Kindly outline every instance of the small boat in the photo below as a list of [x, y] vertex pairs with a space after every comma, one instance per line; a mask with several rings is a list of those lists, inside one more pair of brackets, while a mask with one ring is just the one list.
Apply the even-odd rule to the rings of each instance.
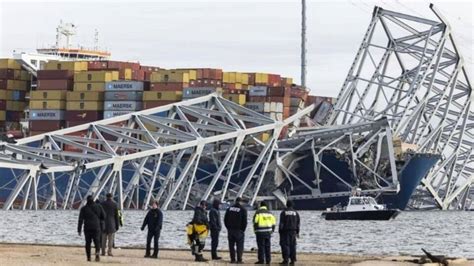
[[387, 209], [385, 205], [378, 204], [373, 197], [363, 196], [351, 196], [349, 199], [348, 204], [344, 209], [338, 205], [322, 213], [322, 217], [326, 220], [387, 220], [394, 219], [401, 211], [397, 209]]

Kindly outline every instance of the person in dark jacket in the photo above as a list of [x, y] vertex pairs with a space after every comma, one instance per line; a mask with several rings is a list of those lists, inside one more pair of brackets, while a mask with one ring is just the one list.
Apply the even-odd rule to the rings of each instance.
[[[207, 202], [203, 200], [199, 204], [195, 209], [194, 211], [194, 215], [192, 220], [191, 223], [194, 227], [204, 227], [207, 232], [209, 229], [209, 222], [207, 213], [206, 208], [207, 210]], [[208, 260], [203, 257], [202, 252], [205, 246], [205, 237], [196, 237], [194, 240], [194, 244], [192, 245], [192, 249], [195, 256], [195, 261], [205, 262]], [[203, 234], [200, 235], [207, 236], [207, 233]]]
[[259, 208], [256, 212], [253, 219], [254, 227], [254, 231], [255, 231], [258, 249], [258, 260], [255, 264], [271, 264], [271, 236], [275, 229], [276, 220], [272, 213], [267, 209], [267, 205], [265, 202], [261, 202]]
[[[247, 225], [247, 210], [242, 207], [242, 200], [239, 196], [235, 201], [235, 204], [227, 209], [224, 218], [224, 223], [227, 229], [228, 233], [229, 253], [230, 253], [231, 263], [242, 263], [242, 257], [244, 248], [245, 232]], [[237, 250], [237, 261], [236, 258], [236, 252], [235, 247]]]
[[95, 203], [92, 196], [88, 196], [86, 205], [81, 208], [78, 221], [78, 233], [80, 237], [82, 229], [84, 226], [85, 246], [87, 260], [91, 262], [91, 243], [93, 240], [96, 251], [95, 254], [96, 255], [95, 260], [100, 262], [100, 243], [101, 223], [105, 218], [105, 213], [99, 205]]
[[217, 250], [219, 242], [219, 235], [222, 228], [221, 222], [220, 211], [219, 209], [220, 205], [220, 200], [216, 199], [215, 199], [209, 212], [209, 225], [211, 236], [211, 248], [212, 260], [218, 260], [223, 259], [217, 255]]
[[286, 209], [283, 210], [280, 215], [279, 229], [280, 239], [280, 245], [281, 247], [283, 260], [281, 264], [287, 264], [289, 263], [294, 264], [296, 261], [296, 240], [299, 236], [300, 226], [300, 217], [298, 213], [293, 208], [293, 201], [288, 200], [286, 204]]
[[[160, 233], [162, 228], [163, 219], [163, 215], [162, 211], [158, 207], [158, 202], [154, 201], [152, 205], [152, 209], [148, 212], [145, 218], [141, 227], [142, 232], [147, 225], [148, 229], [145, 257], [157, 258], [158, 256], [159, 248], [158, 244], [159, 244]], [[152, 238], [154, 241], [154, 250], [152, 255], [150, 257], [151, 243]]]
[[102, 255], [105, 256], [105, 252], [107, 247], [107, 256], [113, 256], [112, 252], [113, 244], [115, 236], [115, 232], [119, 229], [119, 225], [118, 208], [117, 204], [113, 201], [111, 192], [106, 195], [106, 201], [102, 202], [102, 206], [106, 214], [105, 219], [105, 227], [102, 233]]
[[[100, 225], [100, 231], [99, 238], [100, 248], [102, 248], [102, 234], [105, 227], [105, 220], [103, 220], [101, 220]], [[102, 213], [103, 212], [105, 214], [105, 211], [104, 211], [100, 201], [99, 199], [96, 199], [95, 203], [100, 207]], [[104, 219], [105, 219], [105, 217], [104, 215]]]

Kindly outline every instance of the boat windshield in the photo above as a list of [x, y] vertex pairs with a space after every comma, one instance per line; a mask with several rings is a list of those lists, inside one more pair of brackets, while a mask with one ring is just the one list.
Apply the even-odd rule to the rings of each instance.
[[363, 204], [363, 202], [361, 198], [354, 198], [352, 199], [351, 200], [351, 205], [359, 205]]
[[376, 203], [375, 199], [371, 198], [369, 198], [369, 203], [375, 205], [377, 205], [377, 201]]

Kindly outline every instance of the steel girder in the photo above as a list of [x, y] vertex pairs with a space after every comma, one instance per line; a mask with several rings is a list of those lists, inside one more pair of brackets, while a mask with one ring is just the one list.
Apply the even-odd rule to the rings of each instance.
[[[442, 158], [422, 182], [423, 188], [429, 193], [420, 193], [429, 196], [431, 203], [442, 209], [457, 209], [463, 206], [474, 180], [474, 116], [471, 110], [472, 100], [472, 89], [463, 60], [457, 48], [448, 22], [430, 5], [438, 20], [431, 20], [390, 11], [375, 7], [372, 19], [337, 99], [335, 106], [325, 121], [325, 125], [344, 125], [376, 120], [382, 117], [387, 117], [395, 136], [399, 137], [406, 143], [417, 144], [417, 152], [441, 154]], [[421, 207], [425, 201], [414, 201], [410, 204]]]
[[113, 194], [121, 208], [146, 208], [152, 199], [160, 202], [163, 209], [184, 209], [195, 206], [198, 201], [212, 197], [229, 200], [239, 196], [247, 198], [252, 205], [262, 185], [262, 180], [282, 128], [296, 121], [311, 110], [312, 106], [284, 121], [277, 121], [227, 100], [216, 94], [206, 96], [60, 130], [18, 140], [16, 144], [0, 143], [0, 168], [11, 169], [11, 177], [2, 176], [0, 180], [0, 193], [3, 197], [1, 204], [4, 210], [15, 209], [67, 209], [76, 208], [84, 204], [87, 195], [92, 195], [96, 199], [109, 192]]

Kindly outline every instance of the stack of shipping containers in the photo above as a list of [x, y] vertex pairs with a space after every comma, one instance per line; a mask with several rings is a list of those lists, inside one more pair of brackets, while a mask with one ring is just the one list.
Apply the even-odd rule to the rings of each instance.
[[104, 117], [105, 119], [114, 117], [126, 114], [137, 111], [142, 110], [142, 102], [144, 86], [144, 81], [114, 81], [112, 82], [107, 82], [105, 88]]
[[87, 62], [72, 62], [50, 61], [44, 66], [44, 70], [38, 71], [37, 90], [30, 93], [30, 117], [29, 125], [30, 135], [35, 135], [60, 129], [66, 127], [65, 119], [66, 99], [67, 91], [71, 90], [73, 86], [74, 73], [85, 70], [87, 70]]
[[[262, 73], [224, 72], [220, 69], [205, 68], [177, 69], [168, 70], [152, 66], [142, 66], [138, 63], [114, 61], [50, 61], [38, 73], [37, 89], [31, 92], [29, 123], [31, 135], [78, 125], [141, 110], [160, 106], [217, 92], [228, 100], [280, 121], [313, 103], [317, 104], [317, 116], [321, 120], [331, 107], [335, 99], [327, 97], [308, 96], [308, 91], [294, 84], [291, 78], [285, 78], [275, 74]], [[2, 59], [0, 63], [0, 127], [10, 130], [19, 129], [19, 123], [26, 104], [31, 76], [14, 60]]]
[[102, 110], [103, 111], [104, 104], [103, 100], [106, 83], [112, 81], [117, 80], [119, 75], [118, 71], [108, 71], [103, 70], [99, 71], [83, 71], [75, 74], [74, 79], [74, 91], [68, 94], [67, 111], [68, 126], [73, 126], [98, 120], [103, 118]]
[[189, 87], [190, 79], [190, 71], [193, 76], [195, 82], [196, 76], [196, 71], [170, 70], [157, 70], [159, 71], [152, 72], [150, 76], [150, 91], [144, 93], [143, 102], [145, 110], [151, 108], [165, 105], [179, 101], [183, 98], [183, 93], [185, 89]]
[[14, 134], [15, 137], [21, 137], [22, 135], [20, 121], [23, 118], [24, 110], [26, 106], [26, 100], [25, 98], [27, 90], [30, 86], [31, 77], [29, 73], [21, 68], [21, 66], [15, 60], [9, 59], [0, 59], [0, 127]]

